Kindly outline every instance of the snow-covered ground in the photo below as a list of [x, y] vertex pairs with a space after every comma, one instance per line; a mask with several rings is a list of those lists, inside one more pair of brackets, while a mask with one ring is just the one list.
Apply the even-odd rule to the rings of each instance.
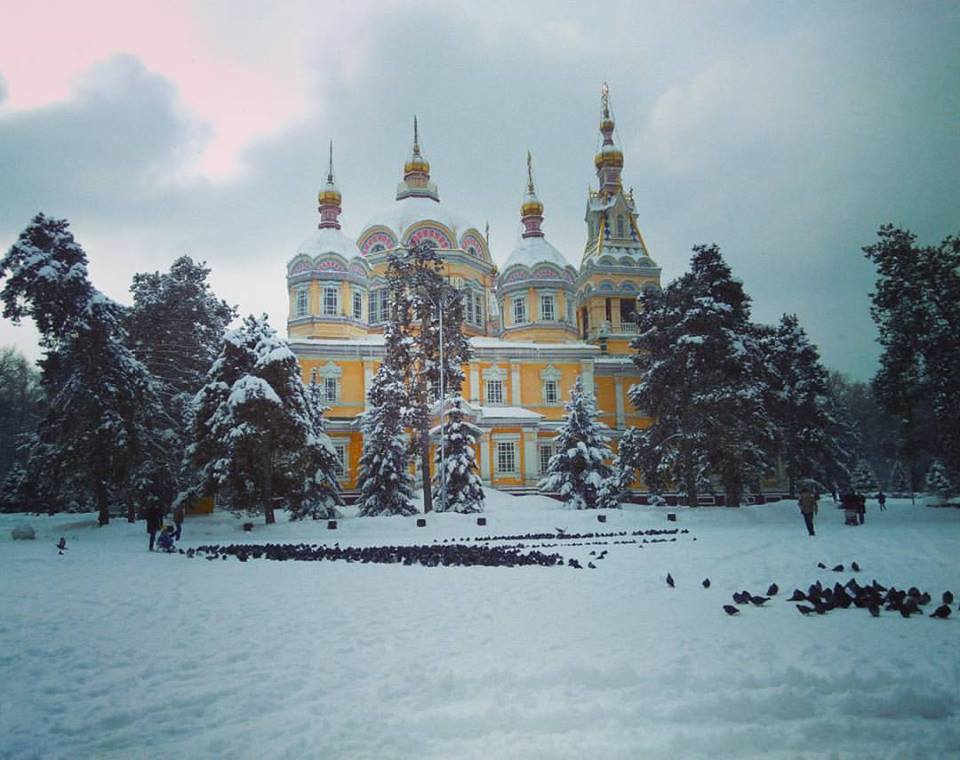
[[[840, 510], [821, 508], [816, 538], [807, 537], [796, 505], [786, 503], [738, 509], [625, 507], [600, 525], [594, 512], [571, 512], [542, 497], [511, 497], [488, 492], [487, 528], [478, 527], [473, 516], [429, 515], [427, 528], [416, 528], [416, 518], [356, 518], [349, 511], [334, 533], [323, 523], [283, 523], [243, 533], [240, 520], [226, 514], [187, 519], [182, 547], [206, 543], [302, 541], [346, 545], [417, 544], [504, 534], [686, 528], [675, 542], [573, 546], [570, 540], [551, 550], [580, 560], [584, 567], [432, 567], [331, 562], [212, 561], [147, 552], [144, 525], [119, 521], [99, 530], [93, 515], [0, 516], [0, 758], [577, 758], [804, 757], [939, 758], [960, 756], [960, 612], [944, 621], [882, 612], [879, 619], [853, 608], [805, 618], [785, 599], [796, 586], [847, 580], [855, 574], [818, 569], [817, 564], [859, 563], [858, 582], [917, 586], [933, 595], [928, 614], [946, 588], [960, 593], [960, 510], [925, 508], [894, 500], [882, 514], [871, 501], [865, 527], [845, 527]], [[729, 618], [722, 609], [736, 590], [764, 593], [772, 581], [782, 592], [765, 606]], [[11, 541], [10, 529], [25, 521], [37, 528], [37, 541]], [[62, 534], [70, 547], [62, 557], [53, 545]], [[663, 582], [668, 571], [677, 581], [673, 590]], [[609, 551], [599, 562], [589, 552]]]

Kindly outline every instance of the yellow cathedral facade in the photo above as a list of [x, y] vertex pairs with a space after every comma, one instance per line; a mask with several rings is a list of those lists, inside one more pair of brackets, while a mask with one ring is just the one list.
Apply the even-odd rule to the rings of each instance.
[[645, 289], [660, 287], [660, 269], [651, 257], [639, 228], [633, 194], [623, 190], [623, 152], [616, 142], [606, 86], [601, 101], [600, 146], [594, 158], [598, 185], [586, 197], [586, 242], [578, 269], [548, 241], [542, 227], [544, 207], [537, 195], [528, 154], [528, 181], [521, 209], [522, 236], [501, 267], [493, 263], [487, 233], [444, 207], [414, 126], [414, 140], [392, 208], [368, 221], [355, 240], [345, 235], [338, 220], [342, 199], [334, 178], [332, 162], [318, 199], [320, 220], [317, 230], [301, 244], [287, 266], [289, 342], [299, 360], [305, 382], [319, 382], [329, 405], [327, 429], [339, 457], [341, 486], [348, 491], [357, 487], [358, 466], [363, 444], [359, 420], [367, 402], [367, 392], [384, 353], [383, 325], [388, 316], [386, 271], [389, 252], [426, 241], [440, 253], [444, 275], [464, 294], [465, 328], [473, 349], [462, 391], [468, 419], [480, 430], [477, 457], [484, 485], [513, 491], [536, 486], [553, 452], [553, 440], [564, 415], [564, 405], [577, 378], [595, 395], [602, 420], [610, 429], [613, 447], [626, 428], [649, 426], [651, 418], [631, 405], [626, 392], [638, 378], [630, 347], [638, 298]]

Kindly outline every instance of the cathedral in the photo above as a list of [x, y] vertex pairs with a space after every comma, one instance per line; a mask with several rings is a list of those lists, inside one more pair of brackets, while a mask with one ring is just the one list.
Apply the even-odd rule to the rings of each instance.
[[348, 491], [356, 487], [362, 444], [359, 416], [365, 409], [367, 392], [383, 354], [383, 325], [388, 316], [386, 273], [389, 252], [424, 242], [435, 247], [442, 259], [444, 276], [464, 294], [466, 332], [473, 348], [463, 389], [468, 419], [480, 430], [478, 460], [485, 485], [514, 491], [535, 486], [545, 470], [572, 386], [579, 376], [586, 390], [595, 394], [602, 421], [610, 427], [613, 447], [626, 428], [648, 426], [651, 418], [631, 406], [626, 391], [638, 378], [630, 347], [638, 298], [645, 289], [660, 288], [660, 269], [652, 259], [640, 231], [633, 196], [622, 187], [623, 153], [614, 136], [615, 125], [605, 85], [600, 108], [600, 146], [594, 157], [598, 187], [589, 190], [585, 208], [586, 241], [578, 269], [549, 242], [543, 228], [544, 206], [538, 198], [528, 155], [528, 182], [520, 213], [523, 233], [501, 266], [493, 261], [486, 232], [444, 207], [430, 165], [420, 146], [415, 121], [413, 143], [392, 208], [365, 223], [355, 240], [343, 233], [339, 221], [342, 199], [333, 175], [332, 153], [326, 181], [318, 196], [319, 226], [286, 265], [289, 301], [288, 336], [306, 381], [317, 381], [328, 402], [328, 430], [339, 458], [341, 486]]

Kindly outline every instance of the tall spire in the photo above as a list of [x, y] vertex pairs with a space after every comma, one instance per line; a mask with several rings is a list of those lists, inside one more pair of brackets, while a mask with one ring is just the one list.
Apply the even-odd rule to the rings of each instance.
[[324, 186], [318, 196], [318, 210], [320, 214], [319, 229], [327, 228], [340, 229], [338, 218], [341, 212], [341, 194], [334, 180], [333, 165], [333, 151], [331, 139], [329, 146], [328, 175]]
[[600, 186], [600, 192], [609, 195], [622, 190], [621, 174], [623, 165], [623, 153], [615, 143], [614, 138], [615, 123], [611, 114], [609, 98], [609, 87], [605, 81], [601, 89], [601, 119], [599, 128], [603, 139], [599, 152], [595, 155], [595, 165]]
[[527, 169], [528, 177], [527, 192], [521, 208], [521, 220], [524, 227], [522, 238], [537, 237], [543, 237], [543, 233], [540, 228], [543, 220], [543, 206], [536, 194], [532, 173], [532, 156], [528, 149], [527, 156]]
[[434, 200], [439, 200], [435, 184], [430, 181], [430, 164], [423, 155], [419, 141], [418, 120], [415, 114], [414, 123], [413, 145], [410, 154], [404, 166], [403, 180], [398, 187], [397, 200], [408, 197], [428, 197]]

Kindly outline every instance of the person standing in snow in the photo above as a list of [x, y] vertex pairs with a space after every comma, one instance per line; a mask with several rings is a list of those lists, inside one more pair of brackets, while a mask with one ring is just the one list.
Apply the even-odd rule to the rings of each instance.
[[800, 496], [798, 501], [801, 513], [804, 519], [808, 532], [809, 536], [815, 536], [814, 523], [814, 516], [818, 510], [818, 501], [816, 496], [812, 493], [808, 487], [804, 486], [801, 490]]
[[182, 525], [184, 518], [184, 507], [180, 505], [173, 511], [173, 516], [175, 528], [174, 535], [174, 540], [179, 541], [181, 537]]
[[860, 525], [863, 525], [865, 521], [866, 503], [866, 496], [858, 492], [856, 494], [858, 520]]
[[879, 505], [880, 511], [886, 511], [885, 502], [886, 504], [886, 496], [881, 489], [878, 493], [876, 497]]
[[153, 552], [157, 533], [162, 527], [162, 513], [159, 506], [154, 505], [147, 510], [146, 517], [146, 529], [149, 536], [149, 550]]

